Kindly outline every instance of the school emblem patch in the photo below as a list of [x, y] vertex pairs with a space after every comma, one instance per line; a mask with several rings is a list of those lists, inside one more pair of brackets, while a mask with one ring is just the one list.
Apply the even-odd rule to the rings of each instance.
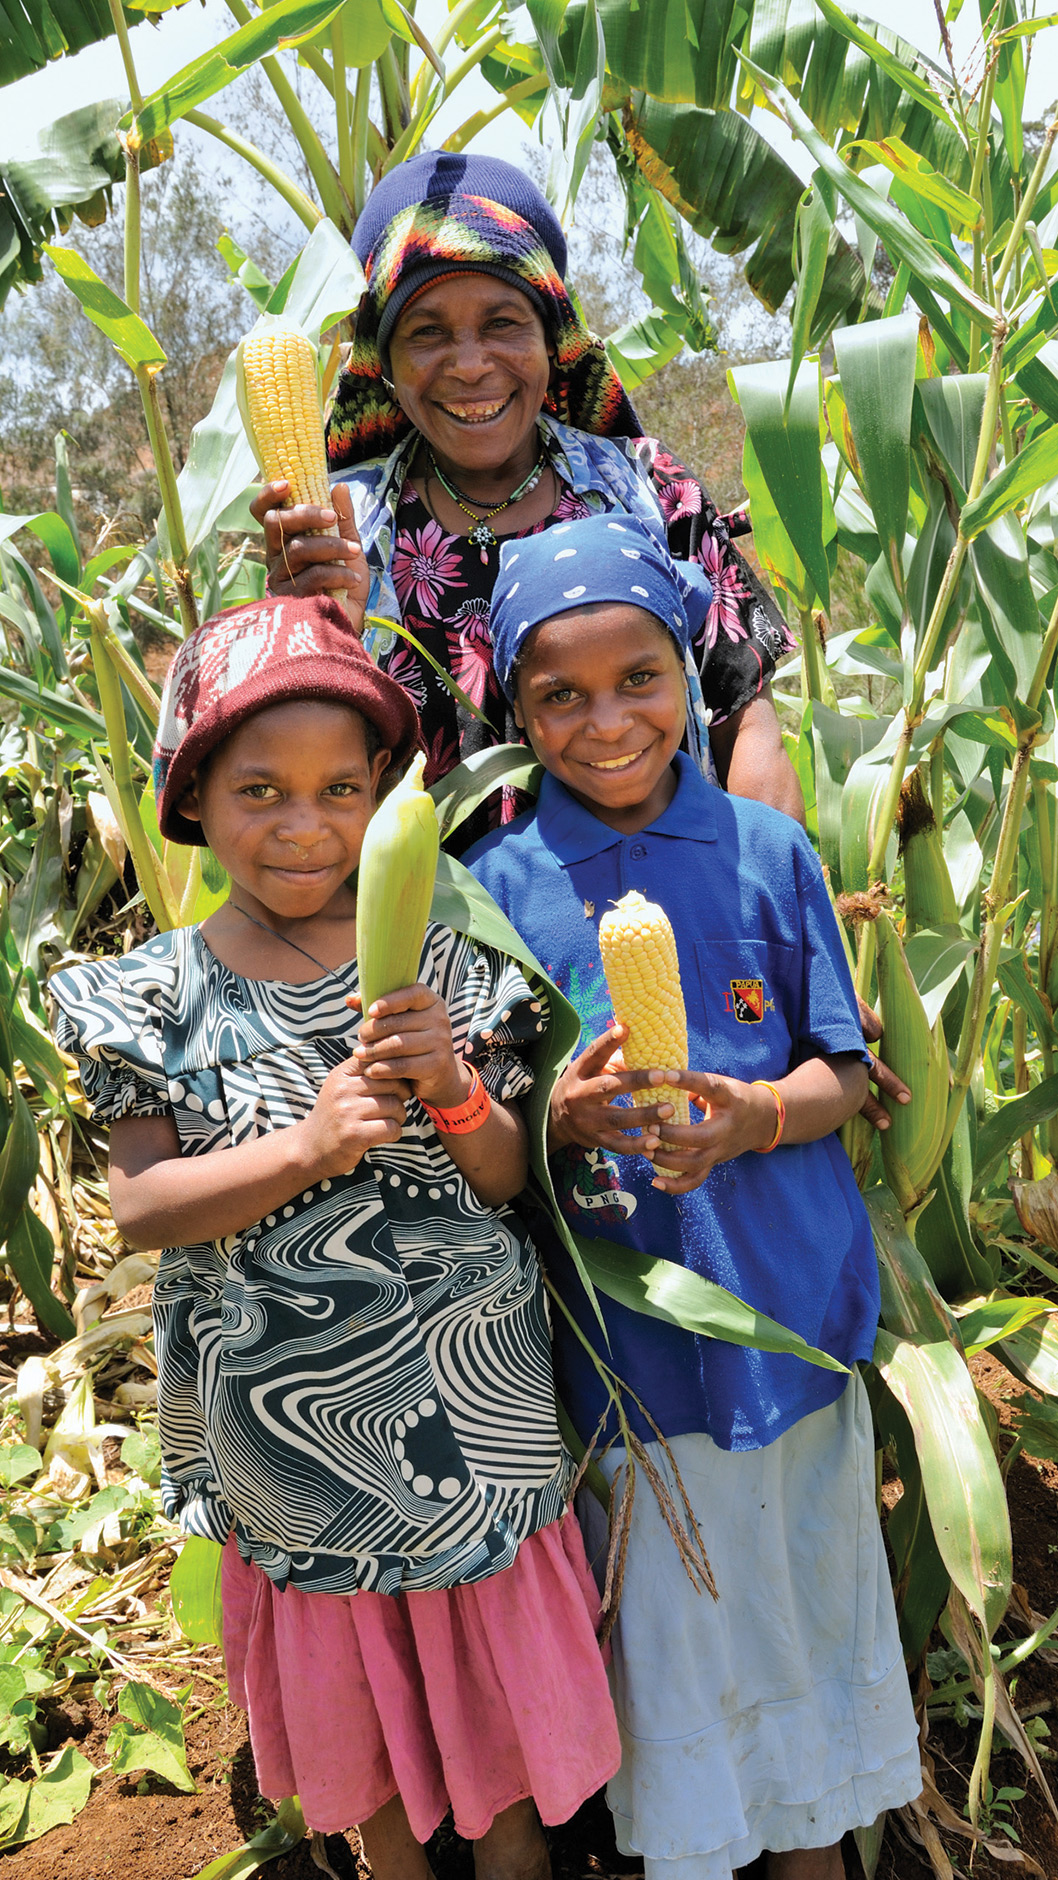
[[764, 982], [762, 978], [742, 978], [730, 980], [731, 1007], [737, 1020], [742, 1023], [754, 1024], [762, 1022], [765, 1008], [764, 991]]

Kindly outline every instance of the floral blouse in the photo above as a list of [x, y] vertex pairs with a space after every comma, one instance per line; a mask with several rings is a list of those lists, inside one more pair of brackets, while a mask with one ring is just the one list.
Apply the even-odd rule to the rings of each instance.
[[[413, 431], [386, 460], [364, 464], [335, 478], [350, 484], [357, 526], [371, 573], [368, 612], [404, 625], [485, 714], [487, 727], [454, 700], [428, 661], [398, 635], [379, 627], [364, 638], [380, 665], [410, 691], [420, 711], [428, 755], [427, 781], [445, 774], [464, 758], [492, 743], [522, 741], [493, 675], [487, 628], [499, 546], [489, 549], [485, 566], [465, 536], [448, 533], [431, 515], [406, 479], [421, 439]], [[756, 696], [794, 642], [783, 619], [731, 542], [749, 529], [745, 515], [721, 518], [698, 480], [652, 439], [597, 438], [542, 415], [538, 421], [542, 443], [559, 482], [560, 498], [553, 512], [536, 530], [596, 512], [621, 511], [635, 515], [665, 540], [675, 556], [699, 560], [713, 584], [714, 600], [693, 655], [706, 722], [720, 723]], [[460, 833], [462, 847], [486, 832], [489, 825], [478, 817]], [[504, 819], [517, 812], [509, 798], [504, 804]]]
[[[432, 1589], [479, 1581], [510, 1565], [522, 1540], [562, 1516], [573, 1466], [558, 1435], [547, 1322], [537, 1255], [513, 1211], [479, 1202], [422, 1107], [411, 1100], [400, 1141], [372, 1149], [350, 1175], [320, 1181], [238, 1235], [163, 1251], [154, 1295], [164, 1506], [185, 1530], [223, 1541], [234, 1525], [239, 1548], [278, 1585], [335, 1593]], [[85, 1089], [99, 1120], [171, 1114], [184, 1156], [234, 1146], [306, 1116], [326, 1075], [349, 1055], [361, 1020], [345, 1004], [357, 983], [355, 964], [303, 985], [245, 979], [218, 961], [194, 927], [160, 935], [126, 956], [77, 965], [52, 977], [58, 1043], [79, 1057]], [[524, 1053], [547, 1022], [541, 1002], [510, 958], [434, 924], [428, 929], [419, 974], [448, 1004], [455, 1044], [499, 1101], [520, 1096], [533, 1084]]]

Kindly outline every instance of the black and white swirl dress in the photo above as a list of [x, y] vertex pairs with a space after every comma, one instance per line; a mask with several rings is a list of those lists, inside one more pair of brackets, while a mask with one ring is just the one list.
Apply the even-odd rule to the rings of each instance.
[[[154, 1300], [166, 1508], [186, 1531], [224, 1540], [233, 1527], [241, 1553], [278, 1585], [332, 1593], [446, 1589], [483, 1580], [511, 1564], [521, 1542], [562, 1516], [572, 1468], [557, 1431], [548, 1329], [536, 1252], [512, 1210], [486, 1208], [473, 1194], [421, 1106], [411, 1101], [400, 1142], [370, 1152], [351, 1175], [320, 1182], [236, 1236], [163, 1251]], [[184, 1155], [205, 1154], [296, 1122], [311, 1109], [324, 1078], [352, 1049], [359, 1021], [345, 1000], [356, 987], [356, 965], [306, 984], [246, 980], [216, 959], [195, 927], [157, 937], [125, 957], [78, 965], [54, 976], [58, 1041], [80, 1058], [84, 1085], [99, 1120], [172, 1113]], [[419, 974], [448, 1005], [455, 1041], [496, 1099], [518, 1098], [533, 1084], [523, 1050], [542, 1032], [547, 1014], [514, 962], [436, 924], [428, 930]]]

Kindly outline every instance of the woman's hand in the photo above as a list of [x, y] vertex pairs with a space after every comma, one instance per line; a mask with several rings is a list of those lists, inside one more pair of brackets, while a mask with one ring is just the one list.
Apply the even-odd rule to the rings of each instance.
[[365, 1078], [355, 1056], [338, 1065], [324, 1080], [311, 1113], [293, 1128], [301, 1134], [304, 1155], [313, 1180], [332, 1178], [351, 1172], [369, 1149], [399, 1140], [405, 1118], [405, 1105], [411, 1094], [408, 1084], [396, 1078]]
[[[658, 1125], [674, 1113], [670, 1103], [632, 1109], [614, 1104], [613, 1098], [664, 1083], [665, 1073], [659, 1070], [629, 1071], [623, 1064], [619, 1049], [628, 1036], [628, 1028], [617, 1024], [597, 1039], [565, 1070], [553, 1090], [548, 1130], [548, 1154], [571, 1143], [590, 1149], [601, 1147], [619, 1154], [654, 1154], [659, 1134]], [[631, 1137], [627, 1131], [641, 1129], [642, 1137]]]
[[[362, 1075], [373, 1083], [376, 1079], [401, 1079], [411, 1086], [419, 1100], [441, 1109], [458, 1107], [465, 1101], [472, 1082], [472, 1071], [454, 1052], [449, 1014], [444, 1001], [430, 988], [419, 983], [376, 1000], [361, 1025], [353, 1057]], [[348, 1000], [352, 1007], [361, 1004], [357, 994]]]
[[[356, 630], [360, 631], [369, 589], [369, 574], [354, 519], [351, 494], [347, 485], [338, 482], [332, 492], [331, 509], [302, 504], [283, 509], [279, 506], [291, 486], [284, 480], [266, 483], [250, 505], [251, 513], [263, 528], [265, 538], [268, 592], [275, 596], [331, 593], [344, 605]], [[339, 535], [312, 532], [330, 529], [337, 522]]]

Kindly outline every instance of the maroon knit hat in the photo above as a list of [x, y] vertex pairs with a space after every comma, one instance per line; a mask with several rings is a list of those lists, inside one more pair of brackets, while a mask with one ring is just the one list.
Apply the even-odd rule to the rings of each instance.
[[177, 807], [201, 761], [245, 720], [266, 707], [305, 698], [351, 705], [376, 727], [398, 770], [420, 742], [418, 714], [408, 693], [376, 667], [353, 630], [341, 605], [328, 596], [274, 598], [228, 609], [201, 625], [182, 645], [173, 662], [166, 682], [153, 758], [158, 823], [163, 836], [172, 841], [204, 846], [202, 826], [181, 816]]

